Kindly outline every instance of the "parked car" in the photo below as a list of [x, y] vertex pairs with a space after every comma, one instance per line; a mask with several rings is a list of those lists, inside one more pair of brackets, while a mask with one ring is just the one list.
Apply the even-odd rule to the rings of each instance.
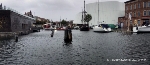
[[75, 26], [74, 29], [78, 30], [79, 28], [79, 26]]

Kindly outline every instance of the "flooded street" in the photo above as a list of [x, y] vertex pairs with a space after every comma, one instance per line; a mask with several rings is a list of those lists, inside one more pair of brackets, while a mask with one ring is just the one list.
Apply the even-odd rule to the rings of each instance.
[[[2, 64], [3, 65], [150, 65], [150, 33], [142, 34], [129, 34], [117, 32], [105, 33], [98, 33], [91, 31], [93, 30], [86, 32], [88, 31], [84, 31], [74, 30], [72, 32], [73, 36], [73, 40], [72, 44], [68, 45], [64, 45], [63, 41], [64, 35], [64, 31], [55, 31], [54, 36], [55, 37], [51, 37], [51, 31], [47, 31], [41, 30], [41, 32], [33, 33], [31, 33], [31, 34], [19, 37], [19, 41], [18, 42], [14, 42], [14, 39], [10, 40], [0, 41], [0, 65]], [[126, 61], [113, 61], [116, 59], [129, 59]], [[133, 60], [138, 60], [136, 61], [131, 61]]]

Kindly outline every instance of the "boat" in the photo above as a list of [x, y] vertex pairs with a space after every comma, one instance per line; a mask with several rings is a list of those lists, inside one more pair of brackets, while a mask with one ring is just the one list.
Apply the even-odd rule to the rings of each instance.
[[84, 10], [82, 10], [82, 20], [80, 21], [84, 22], [84, 24], [81, 26], [80, 31], [89, 31], [89, 29], [90, 29], [88, 24], [85, 24], [85, 21], [84, 19], [86, 14], [84, 14], [88, 12], [85, 11], [85, 0], [84, 1]]
[[65, 27], [60, 27], [56, 28], [56, 30], [65, 30], [67, 28]]
[[143, 26], [133, 27], [133, 33], [150, 33], [150, 25], [146, 26]]
[[80, 31], [89, 31], [90, 28], [88, 26], [84, 25], [80, 28]]
[[93, 29], [94, 32], [112, 32], [111, 28], [107, 25], [109, 24], [99, 24], [98, 26], [94, 26]]
[[46, 30], [51, 30], [51, 24], [49, 23], [45, 24], [43, 24], [43, 29]]
[[143, 22], [142, 26], [138, 26], [137, 21], [136, 19], [134, 22], [134, 24], [133, 31], [131, 32], [136, 33], [150, 33], [150, 24], [145, 22]]
[[[109, 25], [104, 23], [104, 21], [100, 24], [97, 25], [99, 26], [94, 26], [93, 29], [94, 32], [111, 32], [112, 31]], [[98, 23], [99, 21], [99, 0], [98, 1]]]

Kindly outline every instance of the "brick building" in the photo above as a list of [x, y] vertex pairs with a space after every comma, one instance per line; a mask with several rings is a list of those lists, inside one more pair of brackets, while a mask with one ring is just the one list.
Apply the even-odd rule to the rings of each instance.
[[[118, 17], [118, 24], [125, 28], [127, 28], [128, 24], [129, 26], [132, 25], [133, 25], [134, 20], [137, 20], [138, 24], [138, 26], [142, 26], [142, 23], [145, 22], [148, 24], [150, 23], [150, 0], [131, 0], [124, 2], [125, 4], [125, 16], [123, 17]], [[129, 17], [128, 19], [129, 15], [129, 12], [130, 14], [131, 12], [132, 20], [129, 21]]]

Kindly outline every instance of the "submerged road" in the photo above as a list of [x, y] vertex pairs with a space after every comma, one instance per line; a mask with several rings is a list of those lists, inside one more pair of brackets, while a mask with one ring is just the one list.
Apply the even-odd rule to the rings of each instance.
[[19, 41], [14, 43], [14, 39], [8, 40], [1, 40], [0, 43], [0, 65], [150, 65], [150, 33], [144, 34], [129, 34], [117, 32], [105, 33], [98, 33], [91, 31], [85, 31], [73, 30], [72, 35], [73, 33], [73, 40], [72, 44], [68, 45], [64, 45], [63, 41], [64, 35], [64, 31], [55, 31], [54, 36], [55, 37], [51, 37], [51, 31], [47, 31], [41, 30], [41, 32], [33, 33], [23, 36], [19, 37]]

